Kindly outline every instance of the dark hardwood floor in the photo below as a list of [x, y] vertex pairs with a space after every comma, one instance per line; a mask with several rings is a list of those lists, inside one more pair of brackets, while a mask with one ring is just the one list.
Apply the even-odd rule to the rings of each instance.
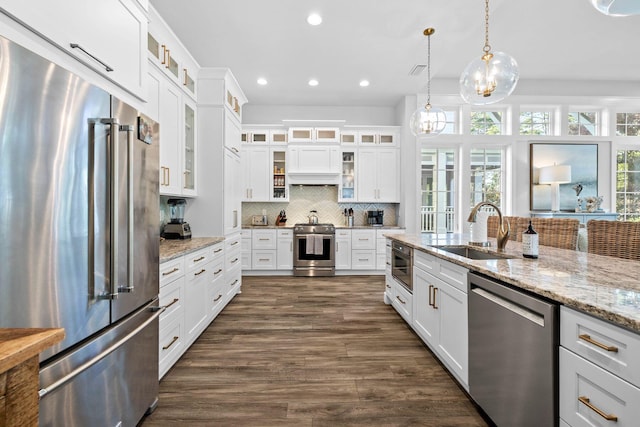
[[230, 426], [481, 426], [488, 425], [466, 395], [394, 310], [383, 303], [384, 276], [338, 276], [329, 278], [243, 277], [242, 293], [231, 302], [161, 381], [158, 408], [141, 422], [142, 427], [175, 425]]

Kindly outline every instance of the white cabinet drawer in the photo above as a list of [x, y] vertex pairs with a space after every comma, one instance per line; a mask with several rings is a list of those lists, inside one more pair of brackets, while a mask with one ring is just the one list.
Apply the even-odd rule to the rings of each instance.
[[561, 345], [588, 360], [637, 386], [640, 386], [640, 336], [624, 329], [566, 307], [561, 306], [561, 320], [560, 337]]
[[226, 285], [224, 281], [220, 281], [210, 290], [208, 295], [209, 299], [208, 303], [209, 305], [209, 316], [212, 318], [218, 315], [222, 309], [225, 301], [225, 285]]
[[376, 268], [376, 258], [377, 258], [375, 250], [352, 250], [352, 270], [367, 270]]
[[180, 257], [175, 259], [165, 262], [160, 265], [160, 288], [170, 283], [176, 279], [184, 275], [184, 258]]
[[437, 257], [418, 250], [413, 251], [414, 256], [413, 257], [414, 265], [449, 284], [455, 287], [464, 293], [468, 292], [467, 276], [468, 270], [465, 268]]
[[225, 272], [226, 272], [232, 269], [237, 266], [241, 265], [242, 256], [242, 252], [238, 250], [230, 253], [227, 253], [225, 257]]
[[369, 249], [376, 250], [376, 230], [352, 230], [352, 249]]
[[252, 269], [257, 270], [276, 270], [276, 250], [252, 250]]
[[335, 231], [335, 235], [336, 239], [341, 238], [346, 238], [351, 239], [352, 235], [352, 230], [348, 229], [336, 229]]
[[218, 259], [224, 256], [224, 245], [223, 243], [219, 243], [214, 245], [209, 248], [210, 255], [210, 259]]
[[[613, 425], [621, 427], [637, 426], [640, 419], [640, 389], [569, 351], [561, 347], [559, 359], [560, 377], [559, 381], [560, 387], [559, 405], [560, 417], [572, 427], [585, 427]], [[606, 420], [604, 416], [616, 416], [617, 420]]]
[[293, 238], [293, 229], [278, 229], [277, 232], [277, 237], [278, 239], [285, 238]]
[[175, 319], [183, 316], [184, 298], [184, 277], [182, 277], [172, 282], [160, 290], [159, 299], [159, 306], [167, 308], [159, 317], [159, 328], [162, 329], [164, 325], [170, 323]]
[[182, 353], [185, 344], [184, 339], [184, 323], [180, 320], [171, 323], [159, 331], [159, 378], [162, 378], [179, 357]]
[[209, 288], [211, 288], [212, 284], [220, 281], [224, 274], [225, 261], [224, 258], [219, 258], [211, 262], [210, 266], [207, 273], [208, 277]]
[[197, 269], [201, 269], [203, 265], [210, 261], [212, 256], [211, 252], [209, 248], [206, 248], [184, 255], [185, 263], [185, 269], [187, 273], [191, 272]]
[[414, 266], [418, 267], [428, 273], [435, 275], [438, 269], [439, 259], [434, 256], [418, 250], [413, 249], [413, 258]]
[[226, 238], [225, 241], [225, 246], [224, 250], [226, 254], [227, 254], [236, 250], [240, 251], [241, 247], [241, 233], [238, 233]]
[[277, 235], [276, 230], [252, 230], [252, 250], [276, 249], [277, 245]]
[[407, 324], [412, 325], [413, 321], [413, 295], [402, 286], [397, 284], [391, 288], [395, 288], [394, 291], [392, 304], [398, 313], [403, 317]]

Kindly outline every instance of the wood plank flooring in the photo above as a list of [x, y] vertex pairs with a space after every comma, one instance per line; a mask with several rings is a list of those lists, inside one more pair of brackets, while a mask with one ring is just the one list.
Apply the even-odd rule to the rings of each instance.
[[175, 425], [224, 426], [487, 426], [486, 422], [466, 395], [394, 310], [383, 303], [384, 276], [338, 276], [329, 278], [265, 277], [243, 277], [242, 293], [231, 302], [161, 381], [158, 408], [140, 423], [144, 427]]

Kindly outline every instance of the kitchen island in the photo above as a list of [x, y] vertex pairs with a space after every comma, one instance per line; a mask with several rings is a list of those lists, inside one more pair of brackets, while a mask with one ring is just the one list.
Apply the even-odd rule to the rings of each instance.
[[[520, 242], [508, 241], [504, 254], [514, 257], [509, 259], [473, 260], [449, 253], [436, 248], [441, 245], [466, 245], [470, 236], [458, 234], [422, 235], [398, 234], [387, 237], [435, 256], [533, 293], [631, 330], [640, 334], [640, 262], [544, 246], [540, 246], [538, 259], [529, 259], [522, 257], [522, 247]], [[491, 247], [480, 250], [496, 251], [496, 239], [490, 239]]]

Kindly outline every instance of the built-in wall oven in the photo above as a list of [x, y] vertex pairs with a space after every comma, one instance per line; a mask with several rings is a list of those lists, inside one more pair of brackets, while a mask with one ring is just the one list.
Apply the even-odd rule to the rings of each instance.
[[335, 276], [335, 228], [333, 224], [305, 224], [303, 223], [294, 225], [294, 242], [293, 265], [294, 276]]
[[392, 261], [391, 272], [393, 277], [404, 287], [410, 292], [412, 293], [413, 287], [412, 277], [413, 261], [413, 250], [409, 247], [397, 241], [393, 241], [392, 246]]

